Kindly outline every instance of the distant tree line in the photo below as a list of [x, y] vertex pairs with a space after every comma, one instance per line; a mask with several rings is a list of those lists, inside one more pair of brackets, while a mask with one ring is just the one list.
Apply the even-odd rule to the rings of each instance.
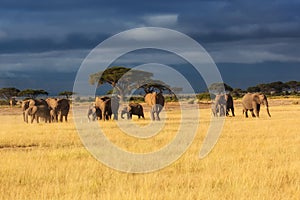
[[[48, 96], [49, 94], [48, 92], [42, 89], [28, 89], [22, 90], [22, 91], [16, 88], [12, 87], [8, 88], [1, 88], [0, 91], [0, 104], [3, 105], [9, 104], [9, 101], [18, 97], [31, 98], [36, 98], [39, 96]], [[70, 98], [74, 93], [71, 91], [64, 91], [57, 94], [60, 96], [66, 96], [66, 98]]]
[[242, 97], [242, 96], [248, 92], [253, 93], [257, 92], [261, 92], [267, 95], [276, 96], [296, 95], [300, 95], [300, 82], [298, 81], [290, 81], [286, 82], [276, 81], [276, 82], [257, 84], [259, 85], [249, 87], [245, 90], [239, 89], [241, 88], [233, 88], [225, 83], [214, 83], [209, 86], [208, 89], [211, 93], [207, 92], [200, 93], [197, 95], [197, 99], [200, 100], [207, 100], [214, 99], [215, 95], [219, 93], [224, 91], [231, 94], [233, 97], [238, 98]]

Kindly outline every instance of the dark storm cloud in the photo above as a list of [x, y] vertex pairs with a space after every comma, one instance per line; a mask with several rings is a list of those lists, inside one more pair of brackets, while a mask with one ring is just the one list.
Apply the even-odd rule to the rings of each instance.
[[[251, 1], [233, 0], [193, 0], [185, 1], [179, 0], [167, 1], [155, 0], [149, 1], [131, 0], [127, 1], [119, 0], [68, 0], [62, 1], [54, 0], [50, 1], [22, 0], [0, 0], [0, 85], [11, 85], [24, 86], [22, 80], [27, 79], [27, 87], [34, 87], [41, 80], [47, 80], [46, 84], [55, 85], [51, 90], [55, 91], [55, 87], [65, 86], [71, 89], [74, 74], [79, 67], [82, 61], [91, 49], [108, 37], [128, 29], [147, 26], [165, 27], [180, 31], [190, 36], [205, 47], [217, 63], [221, 63], [220, 68], [228, 83], [236, 83], [242, 79], [235, 76], [225, 70], [236, 68], [242, 75], [244, 70], [249, 71], [248, 77], [252, 77], [252, 83], [262, 78], [255, 73], [251, 73], [250, 67], [266, 72], [274, 66], [287, 69], [292, 66], [292, 70], [286, 70], [286, 74], [277, 70], [278, 76], [273, 76], [273, 80], [281, 78], [294, 77], [300, 58], [299, 59], [300, 49], [300, 2], [296, 0], [267, 0], [263, 1], [255, 0]], [[63, 78], [56, 80], [58, 71]], [[276, 66], [276, 62], [281, 64]]]
[[[211, 1], [207, 0], [195, 0], [184, 2], [180, 0], [171, 1], [139, 1], [135, 0], [127, 1], [119, 1], [115, 0], [109, 1], [84, 0], [50, 1], [46, 3], [42, 1], [10, 1], [1, 1], [0, 12], [1, 21], [3, 21], [0, 26], [0, 43], [2, 52], [24, 51], [24, 49], [35, 52], [40, 51], [81, 48], [86, 49], [92, 46], [107, 37], [129, 28], [144, 26], [160, 26], [169, 27], [184, 32], [200, 42], [204, 43], [271, 38], [292, 38], [300, 36], [300, 18], [298, 12], [300, 9], [300, 3], [296, 1], [260, 1], [256, 0], [252, 1], [222, 0]], [[174, 23], [170, 23], [170, 20], [166, 20], [166, 16], [171, 16], [175, 16]], [[164, 20], [165, 24], [160, 22]], [[78, 43], [74, 45], [73, 41]]]
[[17, 53], [22, 52], [26, 53], [30, 52], [34, 53], [38, 52], [42, 52], [62, 50], [85, 49], [91, 49], [93, 48], [102, 41], [108, 37], [108, 35], [104, 35], [88, 36], [84, 34], [74, 33], [68, 35], [60, 41], [56, 41], [54, 38], [46, 37], [22, 39], [17, 39], [19, 38], [4, 40], [0, 41], [0, 53]]

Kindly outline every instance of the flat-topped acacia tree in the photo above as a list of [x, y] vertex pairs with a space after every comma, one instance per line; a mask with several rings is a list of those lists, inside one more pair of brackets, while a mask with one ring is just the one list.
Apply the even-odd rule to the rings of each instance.
[[90, 75], [89, 84], [93, 85], [97, 84], [97, 88], [98, 87], [106, 83], [110, 84], [113, 88], [115, 93], [118, 93], [123, 101], [125, 95], [130, 94], [134, 90], [139, 89], [143, 89], [145, 93], [151, 92], [155, 89], [162, 91], [166, 90], [170, 91], [170, 87], [161, 81], [156, 80], [152, 79], [153, 73], [140, 70], [133, 69], [120, 66], [115, 66], [99, 72]]

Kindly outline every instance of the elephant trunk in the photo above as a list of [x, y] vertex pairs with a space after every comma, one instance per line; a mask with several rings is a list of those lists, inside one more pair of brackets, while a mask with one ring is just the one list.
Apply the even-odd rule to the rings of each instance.
[[268, 101], [266, 99], [264, 103], [265, 104], [268, 116], [271, 117], [269, 110]]

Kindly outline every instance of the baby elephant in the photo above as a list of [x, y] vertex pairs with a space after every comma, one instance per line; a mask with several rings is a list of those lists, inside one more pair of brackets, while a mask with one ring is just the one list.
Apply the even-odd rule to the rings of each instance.
[[141, 116], [144, 120], [145, 119], [144, 117], [143, 108], [141, 104], [137, 103], [129, 103], [129, 105], [122, 110], [121, 114], [121, 118], [124, 119], [123, 115], [126, 114], [127, 114], [127, 119], [132, 119], [132, 115], [137, 115], [139, 119]]

